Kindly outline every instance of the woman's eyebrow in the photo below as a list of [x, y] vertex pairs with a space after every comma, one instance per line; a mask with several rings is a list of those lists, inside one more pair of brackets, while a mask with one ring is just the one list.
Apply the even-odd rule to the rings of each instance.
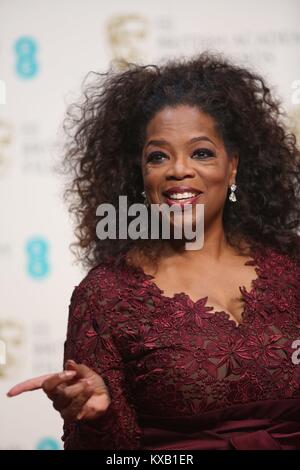
[[164, 140], [150, 140], [150, 142], [149, 140], [145, 146], [145, 148], [151, 145], [158, 145], [156, 146], [163, 145], [169, 145], [169, 142]]
[[198, 136], [200, 137], [195, 137], [190, 140], [189, 143], [192, 143], [200, 141], [208, 141], [215, 145], [213, 141], [207, 136]]
[[[158, 145], [156, 146], [163, 145], [170, 145], [170, 143], [168, 141], [164, 140], [152, 140], [148, 141], [145, 147], [146, 148], [151, 145]], [[189, 140], [188, 143], [192, 143], [200, 141], [208, 141], [215, 145], [213, 141], [207, 136], [197, 136], [199, 137], [195, 137]]]

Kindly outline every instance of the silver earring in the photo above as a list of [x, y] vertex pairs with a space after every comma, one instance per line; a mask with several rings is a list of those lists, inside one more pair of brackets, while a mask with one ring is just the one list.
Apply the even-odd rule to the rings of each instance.
[[142, 195], [144, 199], [144, 203], [146, 207], [149, 207], [149, 204], [147, 199], [146, 192], [144, 191], [142, 191], [141, 194]]
[[229, 196], [229, 200], [233, 202], [236, 202], [237, 200], [235, 193], [235, 192], [237, 188], [236, 184], [233, 184], [230, 186], [231, 192]]

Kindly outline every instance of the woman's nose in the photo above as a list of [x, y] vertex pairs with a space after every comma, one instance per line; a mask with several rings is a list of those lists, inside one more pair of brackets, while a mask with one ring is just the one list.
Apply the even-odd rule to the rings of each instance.
[[166, 176], [168, 179], [173, 178], [179, 179], [183, 179], [187, 177], [194, 177], [195, 175], [195, 171], [193, 167], [185, 160], [187, 159], [178, 159], [173, 162], [170, 162], [170, 165], [167, 171]]

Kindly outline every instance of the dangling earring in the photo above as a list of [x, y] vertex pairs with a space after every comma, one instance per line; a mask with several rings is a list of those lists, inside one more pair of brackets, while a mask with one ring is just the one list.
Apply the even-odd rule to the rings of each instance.
[[231, 190], [231, 192], [229, 196], [229, 200], [233, 202], [236, 202], [237, 200], [235, 193], [235, 192], [237, 188], [236, 184], [231, 184], [230, 188]]
[[144, 199], [144, 203], [146, 207], [149, 207], [149, 204], [147, 199], [146, 192], [144, 191], [142, 191], [141, 194], [142, 195]]

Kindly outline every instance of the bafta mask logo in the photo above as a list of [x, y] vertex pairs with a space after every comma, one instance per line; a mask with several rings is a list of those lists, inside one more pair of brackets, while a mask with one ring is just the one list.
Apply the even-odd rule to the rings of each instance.
[[148, 20], [143, 16], [135, 14], [128, 14], [126, 15], [116, 15], [110, 18], [107, 25], [107, 35], [112, 54], [113, 62], [117, 69], [121, 70], [126, 68], [126, 64], [129, 62], [140, 62], [143, 60], [145, 53], [144, 48], [144, 44], [148, 34]]
[[[4, 319], [0, 319], [0, 333], [1, 343], [5, 345], [5, 359], [4, 363], [0, 362], [0, 378], [15, 377], [17, 376], [23, 363], [24, 359], [24, 353], [23, 348], [25, 343], [24, 339], [24, 328], [22, 324], [15, 320]], [[0, 355], [2, 358], [1, 354], [2, 350], [0, 348]]]
[[13, 138], [12, 133], [12, 125], [4, 120], [0, 119], [0, 177], [5, 175], [5, 171], [8, 169], [9, 165], [11, 162], [10, 153], [9, 155], [10, 146], [12, 142]]

